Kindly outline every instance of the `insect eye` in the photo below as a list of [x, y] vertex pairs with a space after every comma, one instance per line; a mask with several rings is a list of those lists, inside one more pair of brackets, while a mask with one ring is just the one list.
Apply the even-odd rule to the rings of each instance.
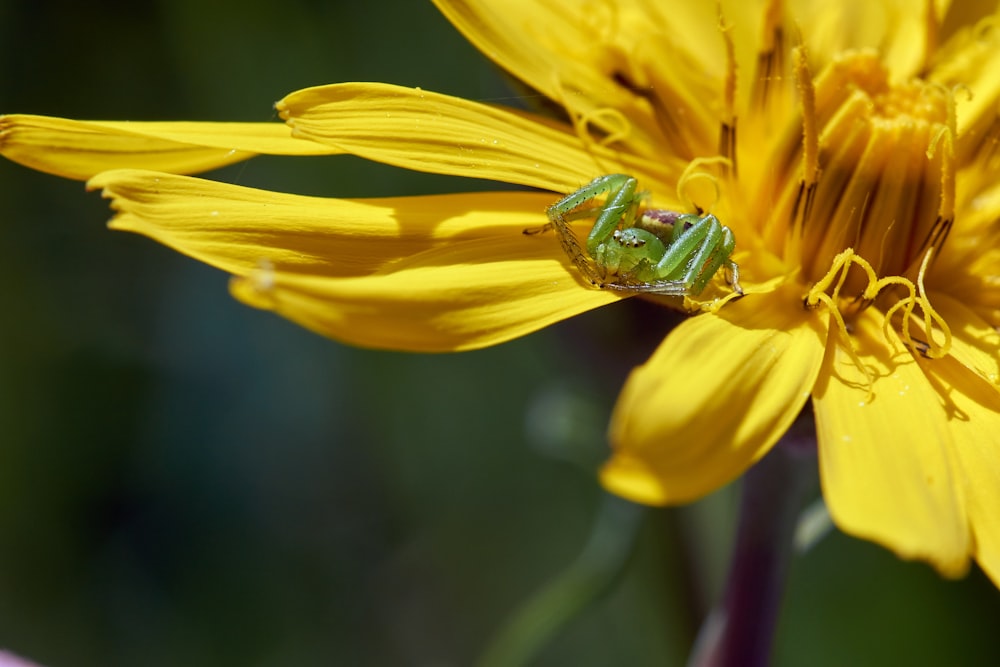
[[646, 245], [646, 240], [639, 237], [628, 230], [615, 230], [613, 236], [613, 240], [623, 247], [636, 248]]

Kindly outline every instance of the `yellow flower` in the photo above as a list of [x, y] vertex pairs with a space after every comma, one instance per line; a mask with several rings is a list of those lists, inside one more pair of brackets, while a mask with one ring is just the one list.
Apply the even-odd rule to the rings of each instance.
[[[623, 297], [588, 286], [551, 236], [520, 233], [544, 223], [547, 205], [602, 173], [634, 174], [657, 208], [711, 211], [735, 232], [746, 296], [686, 320], [630, 378], [618, 401], [610, 431], [614, 454], [601, 473], [606, 488], [641, 503], [664, 504], [696, 499], [737, 477], [771, 448], [812, 398], [824, 495], [836, 523], [847, 532], [882, 543], [903, 557], [929, 560], [946, 576], [964, 573], [971, 555], [1000, 586], [1000, 250], [995, 242], [1000, 231], [1000, 55], [997, 16], [968, 3], [875, 0], [842, 2], [673, 3], [668, 11], [642, 1], [436, 1], [441, 10], [478, 48], [562, 109], [564, 120], [384, 84], [341, 84], [296, 91], [277, 104], [292, 136], [282, 126], [262, 124], [87, 123], [16, 115], [0, 118], [0, 153], [32, 167], [88, 181], [114, 201], [113, 228], [139, 232], [233, 274], [232, 294], [328, 336], [358, 345], [418, 351], [464, 350], [496, 344]], [[497, 180], [535, 190], [370, 200], [333, 200], [267, 192], [183, 176], [259, 153], [314, 154], [347, 153], [411, 169]]]

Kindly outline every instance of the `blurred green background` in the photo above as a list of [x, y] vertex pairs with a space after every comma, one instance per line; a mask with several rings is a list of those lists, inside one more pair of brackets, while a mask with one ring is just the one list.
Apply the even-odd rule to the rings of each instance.
[[[585, 544], [602, 498], [592, 473], [603, 454], [603, 427], [629, 367], [644, 360], [670, 324], [669, 315], [641, 303], [623, 303], [493, 349], [458, 355], [421, 356], [351, 349], [230, 300], [225, 276], [141, 237], [106, 231], [107, 204], [81, 186], [0, 162], [0, 645], [50, 667], [97, 665], [471, 665], [516, 607], [565, 568]], [[245, 1], [69, 2], [0, 0], [0, 112], [38, 113], [80, 118], [272, 120], [271, 103], [296, 88], [338, 81], [386, 81], [506, 104], [528, 103], [427, 2]], [[960, 582], [943, 581], [924, 565], [902, 562], [875, 546], [834, 533], [794, 563], [777, 644], [777, 665], [996, 664], [1000, 659], [1000, 595], [978, 570]], [[647, 512], [628, 569], [613, 590], [551, 639], [535, 665], [680, 665], [724, 574], [736, 502], [732, 488], [689, 508]], [[212, 175], [222, 180], [297, 193], [357, 197], [484, 189], [492, 185], [396, 170], [345, 157], [308, 159], [260, 158]]]

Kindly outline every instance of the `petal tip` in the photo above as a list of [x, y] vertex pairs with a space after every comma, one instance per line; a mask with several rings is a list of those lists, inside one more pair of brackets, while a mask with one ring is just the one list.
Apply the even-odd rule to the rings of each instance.
[[636, 503], [654, 506], [663, 506], [669, 504], [670, 496], [657, 475], [639, 459], [617, 455], [604, 465], [599, 474], [600, 483], [609, 492]]

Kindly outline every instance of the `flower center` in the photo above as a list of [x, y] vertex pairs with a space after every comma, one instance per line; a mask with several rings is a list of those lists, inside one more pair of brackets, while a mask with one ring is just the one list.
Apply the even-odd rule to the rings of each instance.
[[[798, 252], [805, 282], [814, 284], [829, 271], [835, 258], [848, 248], [867, 261], [879, 276], [901, 276], [913, 281], [929, 248], [938, 254], [952, 223], [954, 202], [953, 107], [951, 93], [941, 87], [916, 80], [890, 86], [887, 72], [874, 52], [846, 53], [830, 64], [815, 81], [801, 81], [808, 104], [804, 104], [803, 163], [814, 160], [814, 165], [804, 164], [805, 177], [794, 200], [793, 227], [801, 241], [788, 249]], [[869, 280], [859, 272], [849, 274], [840, 294], [861, 297]]]

